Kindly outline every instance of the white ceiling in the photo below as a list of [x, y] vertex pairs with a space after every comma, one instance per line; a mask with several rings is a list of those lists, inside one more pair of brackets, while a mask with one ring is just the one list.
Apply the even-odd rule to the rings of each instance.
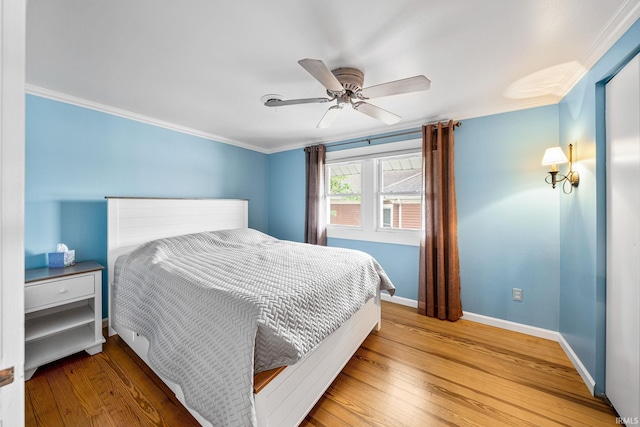
[[[556, 103], [640, 15], [640, 0], [269, 0], [183, 0], [179, 1], [137, 0], [29, 0], [27, 22], [27, 92], [107, 111], [268, 153], [307, 145], [409, 128], [438, 119], [462, 119]], [[296, 62], [304, 58], [322, 59], [329, 69], [346, 66], [360, 68], [365, 74], [364, 87], [422, 74], [433, 82], [429, 91], [375, 99], [369, 102], [402, 116], [400, 123], [388, 126], [355, 111], [345, 111], [327, 130], [315, 127], [330, 104], [310, 104], [271, 108], [261, 105], [260, 98], [266, 94], [279, 94], [287, 98], [326, 97], [325, 89]]]

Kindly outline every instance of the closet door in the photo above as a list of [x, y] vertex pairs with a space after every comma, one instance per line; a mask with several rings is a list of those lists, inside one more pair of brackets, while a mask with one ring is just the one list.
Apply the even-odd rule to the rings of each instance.
[[640, 59], [637, 55], [633, 60], [606, 85], [606, 116], [607, 138], [606, 164], [607, 222], [607, 252], [606, 353], [606, 377], [605, 392], [621, 417], [634, 425], [640, 416], [640, 232]]

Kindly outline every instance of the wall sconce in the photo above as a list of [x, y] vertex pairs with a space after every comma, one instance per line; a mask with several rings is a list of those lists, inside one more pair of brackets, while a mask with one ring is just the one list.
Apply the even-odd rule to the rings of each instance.
[[[579, 183], [579, 173], [573, 170], [573, 145], [569, 143], [569, 160], [565, 155], [560, 146], [546, 149], [542, 162], [542, 165], [551, 165], [550, 175], [545, 178], [545, 182], [552, 185], [552, 188], [555, 188], [557, 183], [563, 182], [562, 189], [565, 194], [570, 194], [574, 187], [578, 187]], [[559, 172], [557, 166], [559, 164], [566, 163], [567, 161], [571, 164], [567, 175], [558, 174]], [[567, 192], [566, 185], [569, 182], [569, 189]]]

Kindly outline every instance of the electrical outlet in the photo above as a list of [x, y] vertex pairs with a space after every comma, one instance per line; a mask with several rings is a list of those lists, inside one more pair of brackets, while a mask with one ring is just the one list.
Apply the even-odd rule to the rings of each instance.
[[523, 290], [518, 288], [513, 288], [512, 291], [512, 297], [514, 301], [523, 301]]

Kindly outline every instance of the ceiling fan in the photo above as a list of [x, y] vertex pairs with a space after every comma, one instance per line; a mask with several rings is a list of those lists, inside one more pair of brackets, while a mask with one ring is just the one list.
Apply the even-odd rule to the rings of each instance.
[[358, 69], [347, 67], [338, 68], [330, 71], [321, 60], [307, 58], [297, 62], [326, 88], [328, 98], [311, 98], [284, 100], [276, 97], [265, 99], [264, 106], [275, 107], [298, 104], [321, 103], [336, 101], [336, 105], [329, 108], [318, 124], [317, 128], [325, 128], [330, 126], [345, 106], [350, 106], [355, 110], [381, 121], [386, 124], [396, 124], [402, 117], [364, 101], [375, 98], [428, 90], [431, 82], [425, 76], [421, 75], [385, 83], [363, 89], [364, 73]]

